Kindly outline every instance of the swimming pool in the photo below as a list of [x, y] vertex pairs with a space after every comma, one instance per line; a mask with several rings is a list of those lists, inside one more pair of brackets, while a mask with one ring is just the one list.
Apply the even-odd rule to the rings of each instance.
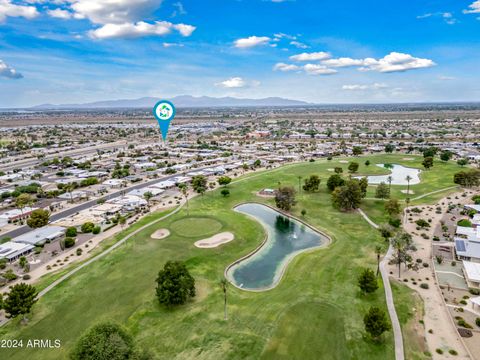
[[231, 265], [226, 271], [226, 277], [237, 287], [248, 290], [264, 290], [277, 286], [289, 261], [297, 254], [308, 249], [324, 246], [329, 243], [329, 238], [297, 220], [287, 216], [265, 205], [254, 203], [247, 203], [237, 206], [234, 210], [252, 217], [261, 223], [266, 231], [266, 238], [262, 246], [252, 253]]

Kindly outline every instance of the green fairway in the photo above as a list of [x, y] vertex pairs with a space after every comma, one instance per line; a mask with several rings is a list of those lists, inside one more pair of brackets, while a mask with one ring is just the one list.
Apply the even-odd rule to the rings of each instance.
[[[356, 281], [361, 267], [376, 268], [375, 245], [383, 240], [358, 213], [341, 213], [331, 207], [330, 195], [325, 188], [326, 179], [333, 173], [327, 170], [341, 164], [335, 159], [289, 165], [269, 171], [250, 175], [229, 185], [230, 197], [221, 197], [219, 189], [190, 200], [188, 216], [186, 209], [142, 231], [116, 250], [82, 270], [40, 299], [28, 325], [24, 326], [17, 320], [0, 329], [1, 338], [38, 338], [61, 339], [61, 349], [0, 349], [1, 358], [16, 359], [65, 359], [70, 349], [83, 331], [97, 322], [108, 319], [122, 323], [131, 331], [139, 345], [150, 350], [159, 359], [258, 359], [262, 357], [269, 359], [394, 359], [392, 332], [384, 334], [384, 341], [378, 344], [365, 339], [363, 316], [371, 305], [386, 308], [382, 284], [374, 294], [366, 296], [359, 293]], [[293, 214], [330, 235], [334, 241], [329, 247], [297, 255], [291, 262], [278, 286], [266, 292], [246, 292], [230, 286], [228, 292], [229, 321], [223, 321], [223, 294], [219, 284], [226, 267], [258, 246], [264, 238], [264, 230], [258, 222], [232, 210], [236, 204], [246, 201], [274, 203], [272, 199], [257, 197], [254, 193], [264, 188], [276, 188], [278, 184], [291, 185], [298, 189], [298, 176], [306, 177], [316, 173], [322, 178], [321, 191], [313, 194], [299, 193]], [[159, 305], [155, 297], [155, 278], [167, 260], [183, 260], [196, 280], [197, 297], [187, 305], [168, 310]], [[423, 183], [412, 186], [416, 196], [451, 186], [453, 173], [460, 168], [453, 163], [444, 164], [436, 162], [434, 168], [421, 174]], [[377, 155], [358, 158], [361, 173], [381, 173], [386, 170], [372, 165], [368, 167], [363, 165], [367, 158], [373, 163], [389, 162], [419, 167], [420, 160], [404, 161], [400, 155]], [[192, 243], [221, 231], [232, 231], [235, 235], [234, 241], [213, 249], [198, 249]], [[365, 200], [363, 208], [374, 215], [376, 221], [382, 220], [381, 202]], [[172, 230], [170, 237], [154, 242], [149, 236], [160, 227]], [[402, 322], [406, 324], [408, 309], [398, 308]], [[400, 187], [392, 187], [393, 194], [404, 200]], [[158, 218], [165, 214], [151, 214], [150, 219]], [[131, 232], [140, 225], [135, 225], [125, 231]], [[406, 300], [412, 295], [401, 293]], [[307, 210], [302, 218], [301, 209]]]

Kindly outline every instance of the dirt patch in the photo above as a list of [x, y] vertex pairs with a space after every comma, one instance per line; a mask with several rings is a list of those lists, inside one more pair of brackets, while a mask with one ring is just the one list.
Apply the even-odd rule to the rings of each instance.
[[170, 235], [170, 231], [169, 230], [164, 228], [165, 229], [159, 229], [155, 231], [155, 232], [151, 234], [151, 238], [154, 239], [162, 239], [167, 237]]
[[234, 240], [234, 234], [230, 232], [222, 232], [205, 239], [200, 240], [194, 243], [195, 246], [201, 248], [212, 248], [217, 247], [223, 244], [231, 241]]

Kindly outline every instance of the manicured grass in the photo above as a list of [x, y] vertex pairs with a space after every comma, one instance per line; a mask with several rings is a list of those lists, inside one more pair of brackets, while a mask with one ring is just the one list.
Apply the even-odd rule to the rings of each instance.
[[184, 217], [170, 224], [170, 230], [174, 232], [180, 236], [187, 237], [194, 237], [212, 235], [218, 232], [223, 226], [221, 222], [213, 218], [203, 217]]
[[[123, 323], [134, 335], [139, 345], [150, 350], [160, 359], [249, 359], [268, 358], [331, 359], [338, 358], [393, 359], [393, 341], [391, 332], [386, 333], [383, 342], [377, 344], [365, 339], [363, 316], [371, 305], [385, 307], [382, 283], [376, 293], [365, 297], [358, 292], [356, 279], [362, 267], [376, 268], [374, 249], [381, 237], [356, 213], [341, 213], [332, 208], [329, 194], [325, 189], [326, 180], [332, 173], [327, 171], [334, 162], [323, 161], [290, 165], [271, 171], [250, 175], [229, 185], [231, 196], [224, 198], [217, 190], [191, 200], [188, 217], [185, 209], [169, 218], [142, 231], [126, 244], [58, 286], [38, 302], [30, 323], [25, 327], [15, 320], [0, 331], [3, 338], [59, 338], [63, 343], [61, 349], [46, 349], [0, 350], [8, 359], [64, 359], [82, 331], [100, 321], [110, 319]], [[228, 287], [229, 321], [223, 321], [223, 295], [219, 283], [226, 266], [258, 246], [264, 238], [264, 231], [260, 224], [248, 217], [232, 210], [235, 204], [251, 200], [273, 204], [273, 200], [257, 197], [254, 193], [263, 188], [276, 188], [278, 184], [298, 186], [298, 176], [306, 177], [316, 173], [322, 177], [321, 191], [314, 194], [299, 193], [297, 205], [292, 212], [300, 218], [302, 208], [308, 212], [303, 219], [331, 236], [334, 242], [327, 248], [299, 255], [292, 260], [278, 286], [266, 292], [252, 293]], [[169, 310], [160, 306], [155, 298], [155, 277], [166, 260], [184, 260], [197, 282], [198, 297], [187, 305]], [[235, 234], [235, 240], [216, 249], [198, 249], [192, 244], [205, 236], [207, 230], [211, 232], [230, 231]], [[357, 159], [362, 165], [367, 158], [371, 161], [399, 163], [401, 156], [377, 156]], [[174, 229], [170, 236], [160, 241], [151, 240], [150, 235], [158, 228]], [[196, 221], [215, 220], [215, 228], [200, 226]], [[439, 177], [432, 186], [443, 187]]]

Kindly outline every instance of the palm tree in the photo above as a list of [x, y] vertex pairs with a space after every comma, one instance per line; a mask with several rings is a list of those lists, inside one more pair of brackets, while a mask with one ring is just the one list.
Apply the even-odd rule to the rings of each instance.
[[228, 318], [227, 315], [227, 293], [228, 283], [226, 279], [222, 279], [220, 283], [221, 286], [224, 294], [224, 318], [225, 322]]
[[406, 199], [407, 207], [410, 201], [410, 182], [412, 179], [413, 178], [409, 175], [407, 175], [405, 179], [406, 179], [407, 183], [407, 197]]
[[186, 202], [187, 214], [188, 216], [189, 214], [189, 209], [188, 192], [188, 185], [185, 183], [181, 183], [183, 184], [179, 184], [178, 186], [181, 192], [184, 197]]
[[299, 194], [301, 191], [301, 182], [302, 176], [298, 176], [298, 183], [299, 181], [298, 185], [299, 189]]
[[143, 194], [143, 195], [145, 199], [147, 202], [148, 209], [150, 212], [150, 200], [153, 196], [152, 192], [148, 191]]
[[72, 192], [74, 189], [75, 188], [73, 183], [69, 183], [64, 186], [64, 190], [69, 193], [70, 197], [70, 202], [73, 203], [73, 199]]
[[118, 223], [119, 223], [123, 231], [123, 229], [126, 223], [126, 217], [122, 216], [121, 215], [118, 219]]
[[391, 185], [393, 180], [392, 176], [388, 176], [387, 179], [388, 184], [389, 182], [389, 193], [391, 193]]
[[375, 250], [375, 252], [377, 256], [377, 270], [376, 274], [378, 277], [379, 273], [380, 258], [382, 251], [382, 247], [380, 245], [376, 245]]

